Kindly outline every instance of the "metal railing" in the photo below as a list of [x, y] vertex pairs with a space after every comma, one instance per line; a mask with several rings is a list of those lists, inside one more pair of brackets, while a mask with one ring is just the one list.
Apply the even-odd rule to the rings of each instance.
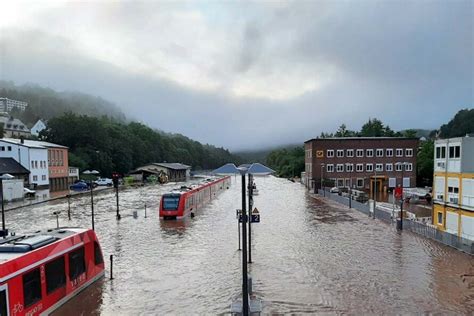
[[[443, 244], [454, 248], [472, 255], [474, 255], [474, 241], [440, 230], [434, 227], [421, 222], [408, 219], [403, 219], [403, 229], [433, 240], [437, 241]], [[393, 223], [396, 219], [392, 218], [392, 213], [375, 207], [375, 218], [379, 219], [389, 224]], [[372, 215], [369, 203], [363, 203], [353, 200], [351, 202], [351, 207], [367, 215]], [[331, 193], [326, 189], [325, 197], [349, 207], [349, 197], [340, 196], [336, 193]], [[324, 195], [322, 190], [318, 190], [318, 195], [323, 196]]]

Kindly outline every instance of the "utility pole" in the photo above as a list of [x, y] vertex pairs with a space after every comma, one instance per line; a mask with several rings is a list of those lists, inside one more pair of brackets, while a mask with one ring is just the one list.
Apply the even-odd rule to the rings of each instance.
[[248, 213], [249, 213], [248, 220], [248, 248], [248, 262], [252, 264], [251, 249], [251, 225], [252, 219], [253, 199], [253, 176], [249, 172], [248, 176], [249, 180], [248, 181], [248, 191], [249, 197], [248, 206], [249, 204]]
[[247, 233], [246, 229], [247, 225], [246, 197], [245, 172], [242, 172], [241, 179], [242, 177], [242, 249], [242, 297], [242, 312], [244, 316], [249, 316], [249, 306], [248, 283], [247, 260]]

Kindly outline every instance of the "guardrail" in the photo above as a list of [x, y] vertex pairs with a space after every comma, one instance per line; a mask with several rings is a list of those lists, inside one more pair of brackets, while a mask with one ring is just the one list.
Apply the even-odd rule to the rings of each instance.
[[[443, 244], [454, 248], [469, 254], [474, 255], [474, 241], [443, 231], [436, 229], [436, 228], [414, 220], [404, 219], [403, 222], [403, 229], [433, 240], [437, 241]], [[324, 195], [323, 190], [318, 190], [318, 195], [323, 196], [339, 203], [349, 206], [349, 198], [341, 196], [335, 193], [330, 193], [327, 189]], [[375, 218], [379, 219], [390, 224], [396, 220], [392, 218], [392, 213], [376, 208], [375, 211]], [[367, 215], [372, 215], [369, 204], [367, 203], [361, 203], [352, 199], [351, 203], [351, 207]]]

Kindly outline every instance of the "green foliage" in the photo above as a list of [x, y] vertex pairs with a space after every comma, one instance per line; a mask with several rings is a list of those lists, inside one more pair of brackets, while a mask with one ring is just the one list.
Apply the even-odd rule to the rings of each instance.
[[362, 126], [361, 130], [358, 134], [362, 137], [385, 137], [383, 136], [390, 137], [395, 136], [395, 133], [392, 131], [388, 125], [386, 126], [383, 124], [381, 120], [377, 119], [376, 118], [372, 119], [369, 118], [368, 122], [367, 122]]
[[422, 143], [418, 152], [417, 157], [417, 186], [431, 186], [433, 181], [434, 159], [434, 143], [431, 139]]
[[2, 122], [0, 125], [0, 138], [3, 138], [4, 136], [4, 125]]
[[40, 133], [40, 139], [64, 145], [70, 147], [70, 164], [78, 167], [82, 170], [87, 169], [96, 169], [106, 176], [110, 176], [112, 172], [126, 173], [142, 165], [153, 162], [178, 162], [205, 169], [214, 169], [228, 162], [239, 163], [238, 158], [225, 149], [207, 145], [203, 145], [184, 136], [176, 134], [167, 134], [156, 131], [140, 123], [134, 122], [126, 124], [104, 116], [99, 118], [70, 113], [53, 118], [48, 123], [48, 128]]
[[357, 133], [353, 131], [347, 129], [345, 124], [342, 124], [338, 129], [334, 135], [336, 137], [352, 137], [357, 136]]
[[283, 177], [290, 177], [299, 176], [304, 170], [304, 147], [296, 147], [292, 149], [282, 149], [273, 151], [267, 156], [266, 163], [269, 167], [275, 170], [278, 176]]
[[465, 109], [459, 111], [448, 123], [441, 126], [440, 129], [440, 137], [443, 138], [461, 137], [467, 135], [465, 134], [474, 133], [474, 109]]

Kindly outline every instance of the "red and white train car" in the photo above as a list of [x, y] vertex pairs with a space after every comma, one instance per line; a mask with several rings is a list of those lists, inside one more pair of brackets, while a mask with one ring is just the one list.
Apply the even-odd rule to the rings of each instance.
[[219, 178], [209, 178], [197, 184], [192, 185], [189, 187], [185, 186], [162, 195], [159, 211], [159, 217], [165, 219], [177, 219], [182, 218], [190, 214], [210, 201], [214, 196], [230, 186], [231, 180], [230, 176], [227, 176]]
[[89, 285], [104, 276], [104, 261], [100, 246], [94, 231], [89, 229], [73, 228], [59, 228], [22, 236], [10, 236], [4, 239], [0, 239], [0, 315], [13, 316], [19, 316], [48, 315]]

